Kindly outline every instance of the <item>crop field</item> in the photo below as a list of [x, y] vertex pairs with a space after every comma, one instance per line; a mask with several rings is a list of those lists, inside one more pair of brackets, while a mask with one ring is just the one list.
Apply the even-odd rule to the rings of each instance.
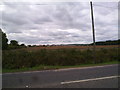
[[[24, 48], [24, 50], [33, 51], [39, 50], [42, 49], [78, 49], [82, 50], [91, 49], [92, 51], [93, 47], [94, 46], [74, 46], [70, 45], [72, 46], [44, 46], [30, 47]], [[98, 50], [102, 48], [106, 49], [117, 48], [118, 48], [118, 45], [96, 45], [96, 49], [98, 49]]]

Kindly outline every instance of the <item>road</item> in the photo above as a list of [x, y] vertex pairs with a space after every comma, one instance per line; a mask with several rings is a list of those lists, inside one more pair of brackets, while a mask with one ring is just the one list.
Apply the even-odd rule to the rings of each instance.
[[91, 67], [77, 68], [64, 69], [54, 70], [34, 71], [30, 72], [14, 73], [7, 73], [2, 75], [2, 80], [3, 88], [118, 88], [118, 65], [116, 64], [112, 64], [114, 65], [95, 66]]

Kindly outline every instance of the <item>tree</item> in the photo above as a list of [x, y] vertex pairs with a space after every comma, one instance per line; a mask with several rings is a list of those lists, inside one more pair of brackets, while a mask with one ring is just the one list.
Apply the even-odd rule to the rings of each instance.
[[14, 40], [11, 40], [9, 45], [9, 49], [15, 49], [19, 48], [19, 46], [18, 41]]
[[20, 46], [21, 48], [25, 48], [27, 46], [25, 44], [21, 44]]
[[20, 46], [25, 46], [25, 44], [21, 44]]
[[28, 45], [28, 47], [33, 47], [30, 45]]
[[10, 45], [14, 46], [18, 46], [18, 44], [19, 46], [18, 41], [14, 40], [11, 40], [10, 43]]
[[8, 40], [6, 34], [7, 33], [2, 32], [2, 29], [0, 27], [0, 33], [2, 36], [2, 50], [6, 50], [8, 46]]

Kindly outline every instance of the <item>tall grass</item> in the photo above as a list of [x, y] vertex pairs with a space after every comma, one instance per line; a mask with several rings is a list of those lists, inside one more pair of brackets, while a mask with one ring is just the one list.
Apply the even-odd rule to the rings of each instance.
[[93, 51], [89, 49], [83, 51], [76, 49], [58, 49], [54, 50], [44, 49], [39, 50], [35, 52], [24, 50], [9, 50], [3, 51], [3, 59], [2, 64], [4, 65], [2, 65], [4, 69], [16, 69], [25, 68], [29, 68], [37, 66], [43, 65], [47, 66], [45, 65], [62, 66], [66, 66], [77, 65], [86, 64], [99, 63], [111, 61], [117, 61], [118, 59], [118, 49], [112, 48], [114, 49], [101, 49], [96, 51], [95, 58], [94, 57]]

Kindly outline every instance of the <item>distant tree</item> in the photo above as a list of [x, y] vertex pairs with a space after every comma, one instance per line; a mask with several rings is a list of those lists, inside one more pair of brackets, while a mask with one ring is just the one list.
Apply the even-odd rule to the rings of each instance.
[[33, 47], [36, 47], [36, 45], [33, 45]]
[[20, 46], [25, 46], [25, 44], [21, 44]]
[[28, 45], [28, 47], [33, 47], [30, 45]]
[[43, 47], [46, 47], [46, 45], [43, 45]]
[[18, 41], [14, 40], [11, 40], [10, 43], [10, 45], [14, 46], [18, 46], [18, 44], [19, 46]]
[[6, 34], [7, 33], [2, 32], [2, 29], [0, 29], [0, 32], [2, 36], [2, 50], [3, 50], [7, 49], [8, 45], [8, 40]]
[[21, 48], [26, 48], [26, 45], [25, 44], [21, 44], [20, 47]]

